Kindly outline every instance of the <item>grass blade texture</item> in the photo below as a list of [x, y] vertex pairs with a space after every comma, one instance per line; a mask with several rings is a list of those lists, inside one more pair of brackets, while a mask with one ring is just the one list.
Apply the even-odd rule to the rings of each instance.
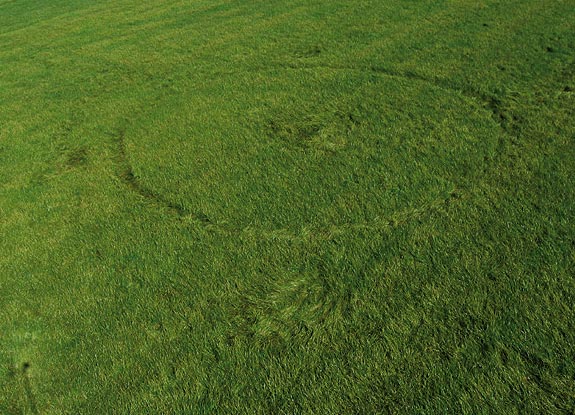
[[384, 0], [156, 0], [0, 0], [0, 414], [302, 414], [573, 413], [575, 409], [575, 4], [573, 0], [444, 1]]

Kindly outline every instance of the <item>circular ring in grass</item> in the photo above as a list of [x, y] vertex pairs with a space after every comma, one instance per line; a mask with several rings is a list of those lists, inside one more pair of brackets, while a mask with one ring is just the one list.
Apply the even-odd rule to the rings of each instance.
[[239, 230], [249, 228], [266, 230], [285, 229], [296, 232], [302, 229], [362, 225], [389, 220], [408, 212], [416, 212], [448, 199], [456, 189], [468, 187], [483, 171], [485, 161], [493, 154], [500, 130], [479, 102], [429, 82], [354, 70], [317, 69], [275, 70], [229, 74], [194, 84], [187, 92], [164, 100], [160, 109], [148, 115], [126, 135], [126, 147], [134, 174], [143, 186], [166, 200], [213, 223]]

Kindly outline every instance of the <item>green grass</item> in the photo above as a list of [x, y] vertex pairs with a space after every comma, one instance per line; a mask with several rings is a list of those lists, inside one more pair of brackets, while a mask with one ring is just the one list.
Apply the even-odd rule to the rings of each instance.
[[575, 404], [575, 4], [572, 0], [446, 1], [286, 1], [226, 0], [90, 1], [0, 0], [0, 414], [213, 413], [247, 414], [466, 413], [574, 413]]

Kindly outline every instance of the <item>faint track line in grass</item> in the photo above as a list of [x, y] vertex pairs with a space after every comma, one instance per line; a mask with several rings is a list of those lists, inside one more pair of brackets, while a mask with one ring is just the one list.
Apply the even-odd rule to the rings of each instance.
[[162, 195], [143, 185], [136, 176], [130, 163], [126, 149], [125, 142], [125, 127], [117, 129], [112, 135], [115, 141], [116, 149], [116, 163], [118, 166], [118, 176], [127, 187], [133, 192], [139, 195], [143, 198], [152, 202], [156, 205], [163, 207], [173, 214], [181, 217], [188, 216], [193, 218], [202, 223], [207, 224], [211, 223], [208, 217], [204, 215], [191, 212], [183, 206], [172, 201], [166, 198]]
[[510, 113], [502, 108], [502, 103], [501, 99], [494, 95], [490, 95], [477, 90], [469, 86], [465, 87], [460, 87], [452, 85], [448, 82], [442, 80], [429, 78], [411, 71], [401, 71], [379, 66], [328, 65], [326, 64], [289, 64], [276, 66], [253, 68], [242, 71], [226, 71], [218, 73], [225, 75], [238, 74], [242, 72], [263, 72], [277, 70], [306, 70], [323, 69], [335, 71], [344, 71], [381, 74], [389, 77], [415, 81], [426, 83], [444, 90], [460, 94], [476, 102], [491, 113], [493, 121], [508, 135], [516, 137], [519, 133], [516, 123], [521, 120], [515, 115]]
[[303, 242], [313, 240], [329, 240], [349, 231], [367, 231], [393, 229], [401, 226], [415, 220], [421, 219], [430, 214], [441, 210], [447, 206], [451, 201], [460, 197], [454, 190], [447, 198], [440, 198], [421, 206], [413, 208], [409, 208], [396, 212], [386, 217], [377, 217], [370, 221], [350, 223], [336, 224], [329, 226], [304, 228], [298, 232], [294, 232], [286, 228], [280, 228], [272, 230], [268, 230], [260, 228], [251, 228], [247, 227], [233, 230], [226, 230], [231, 234], [252, 235], [256, 237], [267, 239], [273, 239], [297, 242]]
[[502, 107], [502, 103], [500, 99], [493, 95], [489, 95], [481, 92], [468, 86], [460, 88], [452, 85], [445, 81], [433, 79], [411, 72], [401, 72], [379, 67], [371, 67], [370, 70], [376, 73], [381, 73], [392, 77], [396, 77], [424, 82], [445, 90], [460, 94], [477, 102], [491, 113], [493, 121], [506, 133], [510, 135], [517, 136], [518, 132], [515, 127], [508, 121], [511, 119], [518, 121], [516, 117], [507, 113]]
[[35, 415], [39, 414], [35, 397], [32, 389], [29, 372], [30, 364], [26, 361], [22, 366], [21, 373], [23, 380], [25, 393], [27, 402], [31, 412]]
[[424, 82], [445, 90], [461, 94], [477, 102], [490, 112], [493, 120], [505, 133], [515, 136], [517, 132], [510, 128], [510, 125], [507, 121], [510, 117], [502, 108], [501, 100], [495, 96], [486, 94], [479, 91], [468, 86], [462, 88], [454, 86], [446, 81], [439, 80], [426, 77], [413, 72], [401, 72], [379, 67], [371, 67], [370, 70], [377, 73], [382, 73], [393, 77], [397, 77]]

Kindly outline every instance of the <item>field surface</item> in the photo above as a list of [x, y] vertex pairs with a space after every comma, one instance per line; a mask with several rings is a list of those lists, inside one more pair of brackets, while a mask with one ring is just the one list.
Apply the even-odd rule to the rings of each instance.
[[575, 413], [575, 0], [387, 0], [155, 0], [0, 0], [0, 414], [439, 414], [571, 414]]

